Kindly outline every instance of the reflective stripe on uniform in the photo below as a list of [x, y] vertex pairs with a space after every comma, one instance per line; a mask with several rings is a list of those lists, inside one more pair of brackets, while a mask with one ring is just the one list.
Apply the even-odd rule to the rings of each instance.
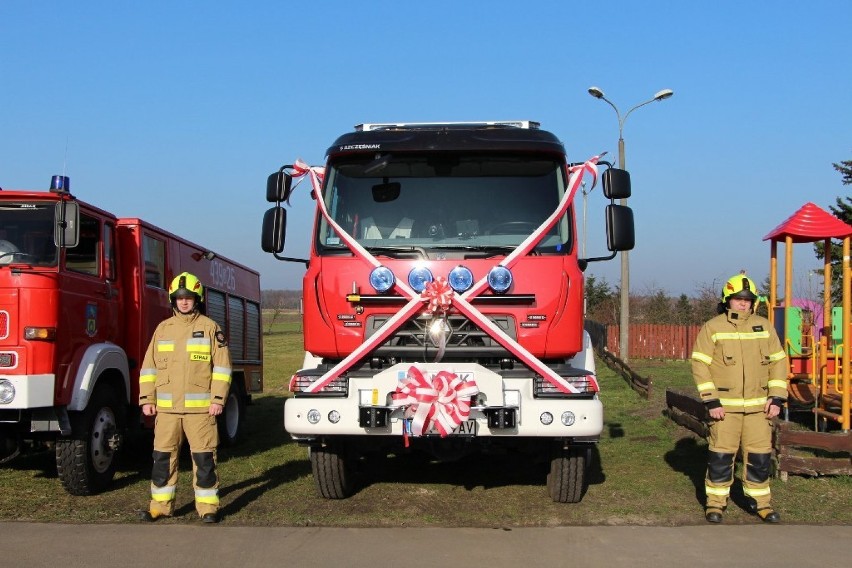
[[186, 408], [202, 408], [210, 406], [210, 393], [185, 393], [185, 400], [184, 404]]
[[781, 351], [774, 353], [769, 356], [769, 360], [772, 362], [778, 361], [783, 359], [786, 357], [786, 353], [784, 351]]
[[705, 391], [714, 390], [716, 389], [715, 384], [711, 381], [709, 382], [702, 383], [697, 385], [697, 389], [700, 391]]
[[212, 370], [212, 380], [217, 381], [222, 381], [231, 384], [231, 368], [214, 366]]
[[196, 502], [214, 505], [218, 505], [219, 503], [218, 489], [195, 489], [195, 498]]
[[710, 365], [712, 362], [712, 357], [700, 352], [692, 352], [691, 358], [697, 361]]
[[143, 383], [152, 383], [156, 382], [157, 369], [153, 368], [147, 368], [140, 371], [140, 376], [139, 380], [140, 384]]
[[186, 343], [186, 348], [187, 352], [194, 353], [211, 353], [211, 344], [208, 338], [195, 338], [193, 339], [188, 339]]
[[166, 502], [174, 500], [176, 491], [176, 486], [172, 485], [170, 486], [158, 487], [152, 484], [151, 487], [151, 495], [153, 500], [159, 502]]
[[767, 400], [767, 397], [761, 397], [757, 398], [745, 399], [723, 398], [720, 398], [720, 401], [723, 406], [738, 407], [743, 407], [760, 406], [765, 404]]
[[175, 347], [175, 342], [172, 340], [158, 340], [156, 348], [158, 352], [173, 352]]
[[766, 496], [770, 495], [770, 487], [760, 488], [751, 488], [743, 486], [743, 492], [746, 496], [753, 497], [759, 497]]
[[156, 405], [165, 408], [173, 408], [172, 394], [168, 393], [161, 393], [157, 392], [157, 400]]
[[712, 339], [715, 343], [719, 340], [737, 340], [735, 339], [743, 340], [766, 339], [770, 337], [769, 331], [759, 331], [755, 332], [719, 332], [712, 335]]
[[768, 388], [772, 389], [773, 388], [779, 388], [786, 389], [787, 387], [787, 381], [785, 380], [779, 380], [775, 379], [777, 380], [770, 380], [768, 383]]
[[730, 487], [718, 487], [705, 485], [705, 491], [707, 495], [721, 496], [725, 497], [729, 496], [730, 491]]

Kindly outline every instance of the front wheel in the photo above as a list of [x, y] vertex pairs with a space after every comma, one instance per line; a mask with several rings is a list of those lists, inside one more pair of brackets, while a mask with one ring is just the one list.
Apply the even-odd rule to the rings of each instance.
[[120, 404], [114, 390], [107, 385], [99, 385], [94, 391], [84, 411], [70, 415], [72, 430], [71, 437], [62, 437], [57, 440], [55, 450], [58, 475], [64, 487], [70, 494], [83, 496], [90, 495], [103, 491], [111, 482], [115, 473], [121, 442], [123, 424]]
[[351, 456], [346, 456], [346, 446], [340, 442], [333, 442], [323, 446], [315, 446], [310, 448], [310, 458], [313, 475], [317, 490], [321, 497], [328, 499], [341, 499], [351, 496], [354, 491], [354, 483], [352, 471]]
[[559, 446], [554, 449], [551, 459], [550, 471], [547, 477], [547, 485], [549, 493], [553, 501], [563, 503], [577, 503], [581, 501], [584, 495], [587, 485], [586, 473], [590, 455], [590, 448], [579, 446], [570, 446], [566, 448]]

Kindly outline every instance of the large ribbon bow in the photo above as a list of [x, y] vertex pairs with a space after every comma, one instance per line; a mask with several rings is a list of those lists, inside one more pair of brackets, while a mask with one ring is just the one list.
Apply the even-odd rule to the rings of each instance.
[[411, 419], [411, 435], [420, 437], [434, 426], [442, 438], [446, 437], [468, 417], [470, 412], [470, 399], [480, 391], [474, 380], [464, 381], [456, 374], [448, 371], [440, 371], [430, 379], [415, 366], [411, 366], [405, 377], [401, 379], [392, 398], [391, 407], [407, 407], [406, 416]]
[[447, 312], [451, 306], [454, 293], [447, 280], [442, 276], [438, 276], [436, 279], [428, 283], [421, 294], [423, 298], [427, 299], [427, 309], [433, 313], [443, 312]]

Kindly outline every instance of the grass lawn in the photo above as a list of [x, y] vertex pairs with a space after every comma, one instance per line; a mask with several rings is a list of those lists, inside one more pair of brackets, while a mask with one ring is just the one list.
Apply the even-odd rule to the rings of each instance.
[[[447, 526], [502, 527], [614, 524], [657, 525], [703, 524], [702, 505], [706, 443], [663, 416], [665, 386], [692, 387], [688, 362], [632, 361], [634, 370], [654, 380], [650, 401], [639, 398], [618, 375], [598, 363], [605, 414], [605, 429], [590, 470], [590, 486], [581, 504], [558, 504], [549, 499], [545, 486], [545, 468], [506, 456], [468, 458], [450, 463], [437, 463], [405, 456], [369, 461], [362, 470], [360, 491], [350, 499], [330, 501], [316, 496], [306, 450], [289, 441], [283, 429], [282, 409], [289, 377], [302, 363], [301, 328], [297, 314], [288, 314], [265, 328], [265, 390], [249, 408], [246, 441], [237, 448], [219, 450], [223, 523], [233, 525], [344, 526]], [[0, 519], [54, 522], [135, 522], [135, 511], [147, 506], [151, 457], [151, 435], [140, 435], [130, 440], [111, 491], [88, 498], [66, 495], [56, 477], [52, 451], [27, 454], [0, 468], [0, 490], [10, 498], [0, 500]], [[788, 523], [852, 523], [852, 480], [847, 477], [813, 478], [791, 476], [787, 482], [773, 482], [774, 504]], [[189, 456], [182, 457], [177, 516], [162, 523], [194, 522]], [[729, 523], [759, 523], [735, 504], [743, 498], [737, 490], [725, 521]]]

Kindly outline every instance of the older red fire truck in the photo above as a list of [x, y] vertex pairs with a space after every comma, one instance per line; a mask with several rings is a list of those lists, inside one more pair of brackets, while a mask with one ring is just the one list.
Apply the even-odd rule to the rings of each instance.
[[67, 176], [54, 176], [50, 191], [0, 191], [0, 461], [8, 461], [24, 448], [43, 443], [54, 444], [59, 478], [70, 493], [82, 496], [103, 490], [112, 480], [126, 430], [145, 424], [137, 407], [139, 368], [155, 326], [171, 314], [167, 289], [171, 279], [184, 270], [196, 274], [205, 286], [205, 312], [227, 332], [233, 361], [232, 389], [219, 428], [225, 443], [232, 443], [239, 437], [250, 393], [262, 390], [260, 299], [259, 273], [137, 218], [120, 218], [73, 197]]
[[[327, 498], [343, 498], [355, 491], [354, 464], [367, 453], [423, 450], [440, 459], [453, 459], [477, 450], [515, 451], [524, 464], [534, 459], [551, 464], [546, 484], [553, 501], [578, 502], [585, 492], [588, 461], [604, 425], [590, 340], [583, 328], [584, 269], [589, 262], [608, 259], [634, 246], [633, 212], [613, 200], [630, 196], [630, 175], [594, 158], [580, 164], [568, 164], [562, 142], [530, 121], [424, 124], [364, 124], [338, 138], [328, 150], [325, 168], [289, 164], [268, 178], [266, 199], [277, 204], [263, 218], [262, 248], [283, 260], [307, 262], [303, 285], [305, 366], [290, 379], [293, 396], [284, 404], [285, 428], [295, 440], [308, 446], [318, 493]], [[573, 200], [585, 174], [596, 179], [599, 165], [604, 165], [608, 257], [579, 259]], [[310, 177], [317, 209], [309, 260], [283, 257], [287, 202], [299, 176]]]

